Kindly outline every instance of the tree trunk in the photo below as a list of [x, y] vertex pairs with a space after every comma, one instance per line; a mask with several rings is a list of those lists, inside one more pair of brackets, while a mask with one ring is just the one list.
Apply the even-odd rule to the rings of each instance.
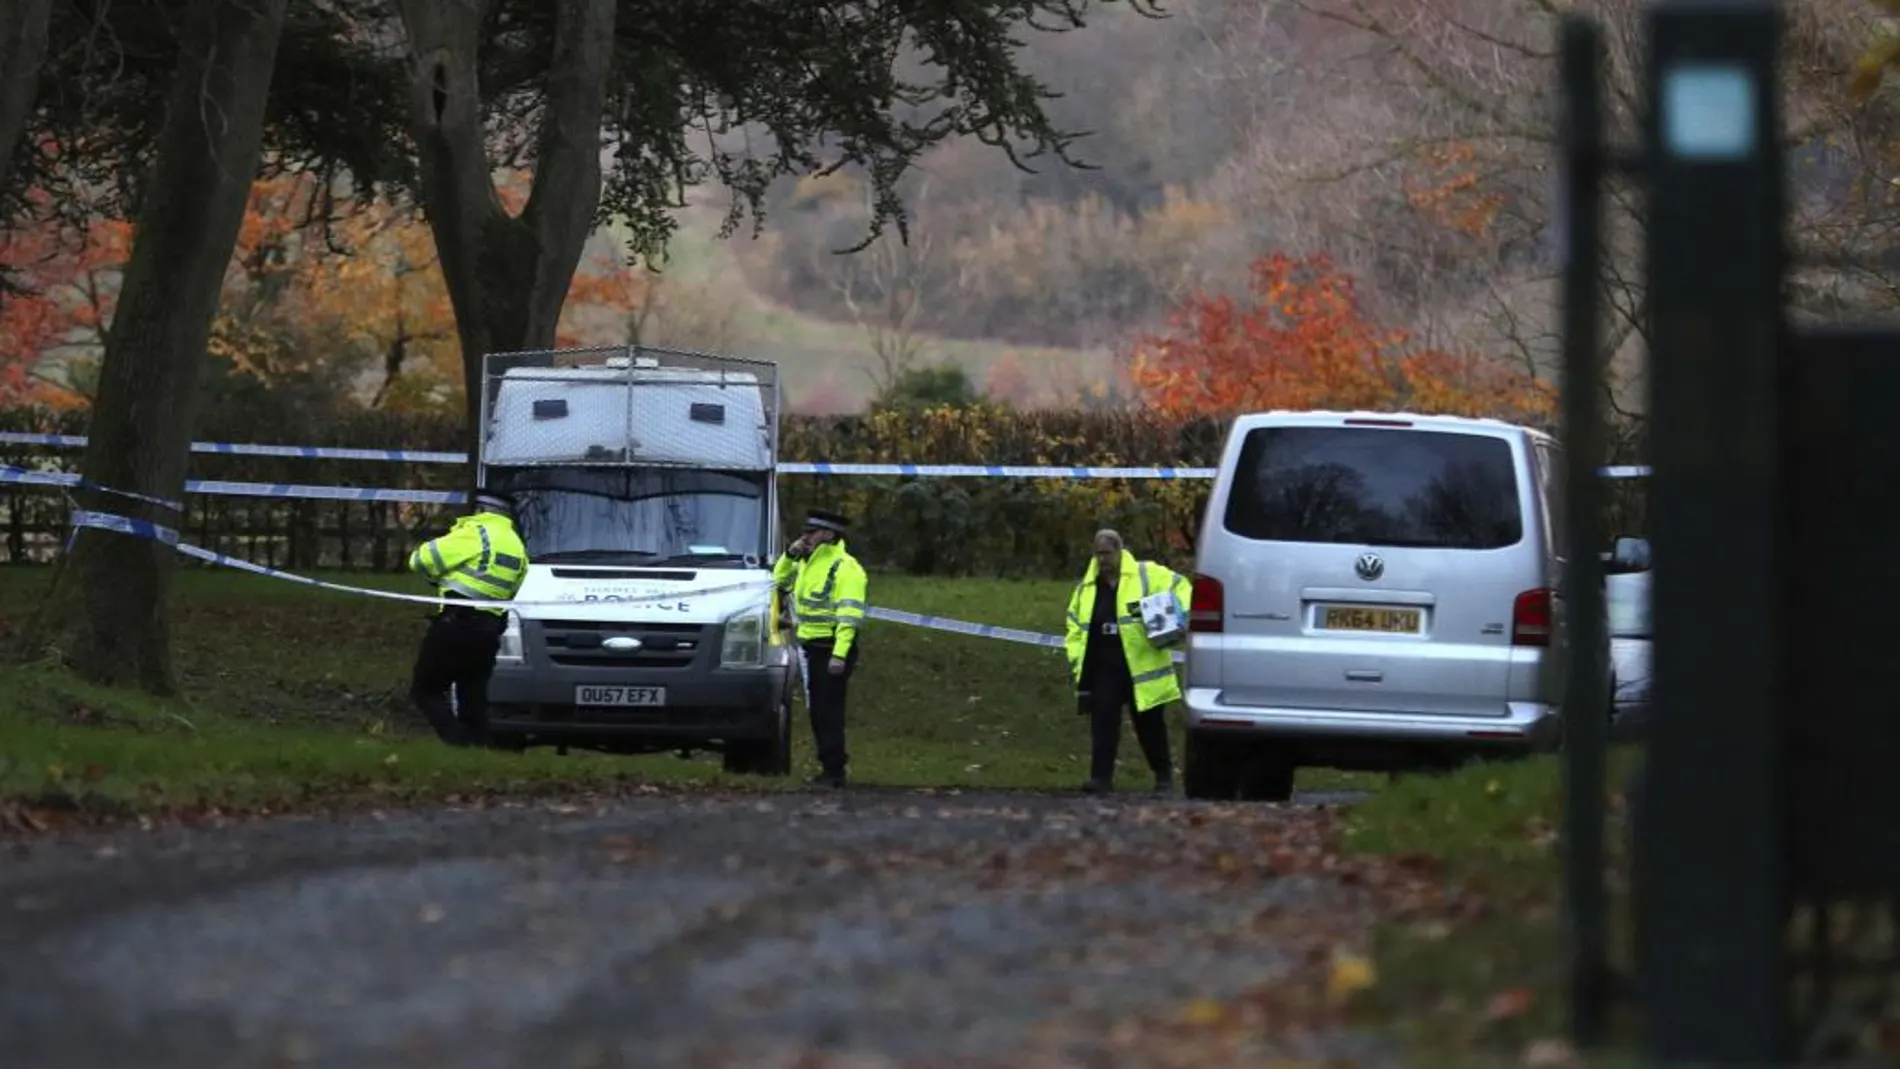
[[[88, 483], [174, 500], [182, 498], [201, 366], [260, 154], [265, 111], [287, 0], [193, 0], [156, 154], [106, 345], [82, 471]], [[168, 599], [176, 562], [172, 549], [118, 533], [80, 530], [50, 592], [37, 638], [52, 646], [85, 678], [108, 684], [135, 683], [158, 694], [172, 693]], [[100, 492], [84, 491], [79, 500], [87, 508], [142, 517], [176, 528], [184, 517]]]
[[11, 12], [0, 19], [0, 190], [6, 189], [11, 179], [15, 153], [18, 149], [37, 95], [38, 84], [47, 46], [51, 0], [6, 0]]
[[483, 356], [490, 352], [554, 348], [559, 317], [593, 223], [601, 192], [601, 136], [606, 78], [613, 50], [616, 0], [555, 0], [557, 23], [533, 182], [527, 203], [519, 216], [510, 216], [495, 190], [485, 137], [477, 55], [492, 0], [398, 0], [409, 42], [412, 71], [411, 125], [419, 156], [423, 202], [454, 311], [462, 354], [471, 456], [478, 445]]

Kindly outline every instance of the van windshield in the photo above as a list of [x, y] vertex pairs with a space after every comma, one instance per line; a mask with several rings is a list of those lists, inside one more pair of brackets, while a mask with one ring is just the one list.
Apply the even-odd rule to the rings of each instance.
[[1224, 527], [1238, 536], [1256, 540], [1482, 550], [1508, 547], [1522, 540], [1523, 532], [1516, 466], [1509, 443], [1501, 438], [1463, 433], [1372, 428], [1291, 426], [1254, 429], [1244, 439], [1224, 516]]
[[767, 474], [659, 469], [602, 469], [519, 468], [490, 470], [489, 484], [516, 495], [517, 525], [533, 563], [567, 563], [692, 564], [696, 566], [736, 566], [765, 557]]

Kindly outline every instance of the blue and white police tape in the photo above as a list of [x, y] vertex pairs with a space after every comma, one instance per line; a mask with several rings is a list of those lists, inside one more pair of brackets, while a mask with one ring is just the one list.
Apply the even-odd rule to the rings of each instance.
[[[424, 463], [463, 464], [469, 460], [465, 452], [375, 449], [206, 442], [192, 442], [190, 448], [191, 453], [264, 457]], [[86, 436], [12, 432], [0, 432], [0, 445], [24, 445], [74, 449], [84, 448], [88, 441]]]
[[[1052, 649], [1064, 649], [1066, 640], [1060, 636], [1025, 630], [970, 622], [949, 618], [873, 607], [866, 610], [869, 618], [930, 630], [988, 638]], [[1171, 654], [1176, 663], [1184, 661], [1186, 655], [1176, 650]]]
[[[905, 477], [952, 477], [1201, 480], [1214, 478], [1214, 468], [1158, 466], [1111, 467], [1107, 466], [929, 465], [903, 463], [783, 462], [776, 467], [779, 474], [900, 476]], [[192, 453], [284, 458], [455, 464], [467, 464], [470, 458], [462, 452], [202, 442], [190, 444]], [[87, 437], [19, 432], [0, 432], [0, 445], [23, 445], [59, 448], [84, 448]], [[335, 499], [362, 500], [434, 500], [390, 496], [342, 497], [345, 492], [376, 495], [416, 493], [398, 490], [351, 490], [333, 487], [307, 487], [294, 489], [336, 491]], [[1601, 467], [1600, 473], [1607, 478], [1638, 478], [1651, 474], [1646, 465], [1621, 465]], [[256, 496], [314, 496], [288, 492], [258, 493], [251, 490], [207, 491]], [[231, 487], [267, 486], [276, 484], [225, 483]]]
[[73, 489], [83, 488], [142, 502], [182, 513], [184, 509], [183, 502], [117, 489], [88, 482], [76, 474], [60, 472], [45, 472], [11, 466], [0, 466], [0, 484], [12, 484]]
[[[268, 497], [290, 499], [377, 502], [405, 502], [435, 504], [459, 504], [466, 500], [465, 492], [451, 491], [361, 488], [216, 480], [187, 480], [186, 493], [196, 495]], [[183, 503], [89, 483], [76, 474], [67, 472], [45, 472], [0, 465], [0, 483], [70, 489], [84, 488], [160, 506], [179, 512], [185, 511]]]
[[[336, 592], [428, 605], [468, 605], [467, 600], [445, 599], [329, 582], [261, 565], [183, 542], [175, 528], [106, 512], [76, 510], [71, 517], [75, 532], [81, 528], [107, 531], [163, 543], [180, 553], [199, 560], [258, 575]], [[989, 638], [1059, 650], [1065, 645], [1061, 636], [874, 607], [867, 611], [868, 618], [942, 632]], [[615, 606], [658, 602], [748, 590], [767, 590], [773, 584], [769, 580], [730, 584], [687, 592], [671, 591], [648, 595], [616, 597]], [[522, 608], [572, 608], [578, 603], [571, 599], [555, 601], [515, 601], [483, 603], [493, 607]], [[1178, 662], [1183, 656], [1178, 652], [1173, 655]]]
[[[259, 575], [332, 591], [419, 604], [469, 606], [469, 600], [426, 596], [329, 582], [268, 567], [183, 542], [176, 530], [162, 525], [115, 514], [76, 509], [70, 518], [75, 531], [83, 528], [113, 532], [162, 543], [189, 557]], [[685, 596], [699, 597], [743, 591], [765, 591], [774, 584], [768, 579], [696, 589], [686, 593], [675, 591], [615, 597], [615, 605], [675, 601]], [[480, 603], [486, 607], [513, 608], [573, 608], [582, 603], [572, 599], [545, 601], [493, 601]]]
[[805, 474], [847, 476], [962, 477], [1001, 478], [1200, 480], [1214, 478], [1215, 468], [1199, 468], [1142, 466], [1123, 467], [984, 465], [941, 465], [811, 462], [782, 462], [777, 467], [778, 474]]

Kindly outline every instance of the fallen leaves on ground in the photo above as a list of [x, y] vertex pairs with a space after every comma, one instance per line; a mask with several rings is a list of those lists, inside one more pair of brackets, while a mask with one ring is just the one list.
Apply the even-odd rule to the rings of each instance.
[[1579, 1054], [1571, 1044], [1561, 1038], [1544, 1038], [1532, 1042], [1525, 1047], [1520, 1057], [1522, 1064], [1533, 1069], [1553, 1069], [1581, 1064]]
[[[1110, 1050], [1119, 1061], [1166, 1068], [1288, 1065], [1356, 1030], [1355, 1001], [1381, 983], [1369, 940], [1376, 926], [1393, 921], [1447, 933], [1487, 906], [1447, 889], [1441, 864], [1425, 855], [1367, 856], [1340, 853], [1340, 813], [1324, 808], [1191, 806], [1121, 800], [973, 799], [948, 804], [919, 793], [854, 796], [847, 806], [834, 796], [776, 795], [669, 791], [668, 806], [704, 805], [750, 819], [780, 820], [793, 836], [807, 823], [832, 829], [841, 820], [885, 820], [912, 828], [917, 821], [968, 821], [974, 833], [922, 848], [907, 834], [810, 854], [811, 877], [872, 881], [937, 869], [978, 893], [1037, 893], [1090, 886], [1162, 885], [1171, 892], [1230, 897], [1238, 889], [1286, 884], [1287, 893], [1218, 930], [1191, 937], [1233, 947], [1262, 963], [1257, 984], [1157, 1000], [1144, 1011], [1103, 1020], [1086, 1005], [1050, 1012], [1057, 1025], [1022, 1051], [1018, 1066], [1075, 1064], [1075, 1050]], [[456, 808], [524, 807], [554, 818], [597, 814], [613, 803], [647, 805], [627, 798], [659, 792], [630, 788], [622, 792], [570, 793], [527, 802], [471, 792], [456, 795]], [[654, 863], [664, 844], [616, 833], [592, 840], [591, 856], [616, 867]], [[1508, 990], [1492, 1001], [1492, 1016], [1521, 1013], [1526, 994]], [[1167, 943], [1179, 933], [1149, 930], [1103, 933]], [[0, 827], [36, 817], [17, 805], [0, 810]], [[1074, 983], [1078, 993], [1090, 988], [1090, 964], [1078, 958]], [[720, 858], [727, 870], [745, 869], [754, 860], [735, 852]], [[443, 920], [432, 906], [415, 917], [424, 925]], [[1023, 834], [998, 834], [998, 820], [1023, 828]], [[1480, 1006], [1463, 1011], [1479, 1019]]]

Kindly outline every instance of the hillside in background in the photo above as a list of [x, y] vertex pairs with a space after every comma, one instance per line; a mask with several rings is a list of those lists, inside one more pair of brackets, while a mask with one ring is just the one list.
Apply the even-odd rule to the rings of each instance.
[[588, 339], [605, 342], [622, 340], [756, 357], [780, 362], [788, 406], [799, 413], [827, 414], [857, 411], [907, 368], [949, 363], [964, 370], [974, 385], [1027, 407], [1071, 405], [1104, 388], [1117, 377], [1113, 354], [1107, 347], [1081, 348], [1020, 344], [997, 338], [947, 336], [922, 327], [852, 318], [826, 303], [797, 294], [762, 292], [745, 266], [776, 247], [770, 235], [755, 240], [747, 231], [722, 239], [717, 235], [724, 206], [697, 206], [683, 211], [680, 231], [658, 273], [643, 273], [646, 283], [624, 318], [596, 316]]
[[[1558, 371], [1555, 40], [1561, 10], [1537, 0], [1178, 0], [1158, 19], [1119, 4], [1092, 8], [1086, 29], [1024, 36], [1026, 63], [1059, 95], [1048, 107], [1060, 127], [1083, 132], [1072, 160], [1017, 159], [974, 137], [924, 151], [902, 184], [907, 225], [873, 232], [872, 183], [850, 169], [778, 179], [765, 193], [762, 230], [749, 217], [720, 237], [732, 201], [717, 184], [693, 188], [659, 272], [629, 261], [630, 232], [612, 225], [595, 235], [562, 312], [558, 345], [648, 344], [759, 355], [782, 363], [789, 406], [807, 413], [853, 412], [911, 372], [958, 368], [977, 390], [1021, 408], [1344, 403], [1489, 405], [1485, 397], [1542, 398]], [[227, 404], [250, 405], [260, 383], [306, 407], [341, 400], [385, 410], [460, 409], [461, 347], [431, 232], [412, 196], [356, 201], [319, 191], [314, 174], [284, 173], [256, 184], [210, 343]], [[1814, 0], [1789, 7], [1783, 71], [1796, 252], [1808, 258], [1789, 286], [1796, 316], [1877, 316], [1900, 306], [1900, 206], [1889, 177], [1900, 121], [1892, 86], [1858, 100], [1848, 81], [1876, 26], [1862, 0]], [[130, 228], [104, 215], [76, 230], [50, 217], [12, 234], [0, 258], [35, 294], [0, 305], [0, 399], [84, 404], [111, 319]], [[1631, 428], [1639, 427], [1646, 323], [1640, 199], [1613, 185], [1606, 219], [1609, 389]], [[1608, 108], [1616, 139], [1633, 141], [1643, 7], [1637, 0], [1594, 0], [1609, 43]], [[504, 167], [497, 177], [505, 201], [525, 202], [528, 173]], [[757, 129], [714, 136], [718, 150], [745, 156]]]
[[[992, 146], [966, 140], [929, 151], [908, 183], [909, 242], [889, 231], [849, 257], [833, 253], [867, 239], [868, 183], [852, 173], [782, 179], [771, 192], [762, 236], [709, 237], [722, 200], [708, 190], [677, 252], [679, 273], [697, 275], [709, 296], [701, 336], [784, 355], [800, 402], [819, 409], [852, 403], [894, 366], [942, 359], [965, 365], [978, 381], [1005, 356], [1028, 371], [1040, 399], [1071, 402], [1096, 383], [1095, 399], [1113, 404], [1143, 333], [1164, 327], [1196, 294], [1245, 291], [1254, 265], [1266, 255], [1325, 256], [1349, 275], [1370, 320], [1405, 330], [1420, 344], [1502, 360], [1548, 383], [1556, 376], [1556, 34], [1561, 8], [1531, 0], [1196, 0], [1171, 4], [1168, 18], [1146, 18], [1120, 5], [1100, 10], [1081, 32], [1028, 35], [1029, 62], [1062, 96], [1051, 109], [1064, 126], [1091, 132], [1074, 150], [1086, 170], [1038, 159], [1021, 171]], [[1897, 127], [1891, 100], [1852, 101], [1847, 78], [1872, 31], [1871, 9], [1855, 0], [1818, 0], [1789, 8], [1784, 90], [1798, 211], [1797, 243], [1824, 255], [1863, 256], [1891, 242], [1896, 220], [1885, 174]], [[1612, 264], [1606, 277], [1614, 398], [1631, 413], [1640, 406], [1645, 340], [1643, 281]], [[1642, 5], [1633, 0], [1596, 0], [1609, 42], [1611, 119], [1617, 138], [1633, 140]], [[1875, 271], [1806, 270], [1793, 287], [1797, 313], [1888, 310], [1900, 284]], [[1640, 263], [1641, 220], [1636, 199], [1614, 190], [1607, 224], [1621, 264]]]

